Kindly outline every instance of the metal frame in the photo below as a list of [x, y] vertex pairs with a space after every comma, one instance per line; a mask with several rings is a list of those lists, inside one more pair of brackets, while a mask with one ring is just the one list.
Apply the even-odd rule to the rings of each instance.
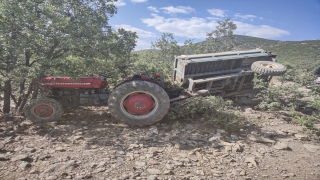
[[[252, 80], [254, 76], [254, 73], [251, 69], [251, 64], [256, 61], [272, 61], [277, 56], [261, 49], [254, 49], [256, 50], [240, 51], [234, 51], [219, 53], [189, 55], [183, 55], [175, 57], [174, 68], [174, 81], [182, 84], [186, 91], [187, 95], [182, 95], [170, 101], [174, 101], [194, 96], [202, 95], [203, 96], [211, 94], [219, 95], [224, 97], [233, 96], [252, 96], [255, 92]], [[272, 80], [271, 78], [267, 78], [266, 81]]]

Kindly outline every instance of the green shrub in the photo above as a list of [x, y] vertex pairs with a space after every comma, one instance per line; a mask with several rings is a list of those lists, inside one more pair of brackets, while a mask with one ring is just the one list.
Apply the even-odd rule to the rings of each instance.
[[172, 121], [182, 120], [187, 121], [192, 121], [197, 120], [202, 122], [206, 124], [214, 125], [218, 128], [222, 128], [230, 132], [239, 131], [242, 127], [248, 123], [245, 118], [241, 116], [238, 110], [238, 106], [236, 108], [231, 100], [225, 100], [221, 97], [217, 96], [213, 96], [203, 97], [199, 97], [189, 98], [184, 100], [178, 101], [171, 104], [171, 108], [165, 119]]
[[318, 128], [315, 133], [317, 136], [320, 136], [320, 128]]
[[278, 86], [268, 85], [268, 83], [261, 76], [257, 75], [254, 80], [255, 86], [254, 84], [255, 89], [259, 90], [259, 92], [256, 96], [256, 98], [260, 100], [261, 102], [258, 106], [260, 109], [265, 110], [271, 110], [273, 111], [282, 109], [285, 110], [295, 109], [297, 106], [297, 100], [299, 100], [304, 97], [303, 93], [302, 92], [298, 90], [298, 86], [296, 85], [284, 85]]
[[320, 86], [315, 84], [316, 85], [313, 85], [311, 86], [312, 94], [316, 96], [320, 96]]
[[174, 98], [177, 97], [183, 93], [183, 86], [182, 88], [181, 84], [175, 84], [171, 82], [167, 81], [165, 81], [165, 90], [169, 96], [170, 98]]
[[[293, 122], [297, 123], [303, 126], [305, 126], [304, 129], [307, 130], [309, 130], [306, 128], [311, 128], [314, 126], [315, 122], [320, 119], [320, 114], [316, 112], [315, 112], [311, 115], [305, 115], [300, 112], [293, 110], [289, 112], [291, 113], [290, 114], [293, 118]], [[316, 129], [316, 134], [319, 136], [320, 129]]]
[[276, 111], [281, 109], [281, 104], [278, 102], [272, 102], [270, 103], [266, 102], [262, 102], [259, 104], [259, 108], [262, 109], [267, 110]]
[[300, 116], [295, 116], [293, 120], [293, 122], [295, 122], [307, 127], [313, 127], [313, 126], [316, 120], [317, 121], [319, 118], [319, 116], [315, 115], [308, 116], [306, 115], [302, 115]]

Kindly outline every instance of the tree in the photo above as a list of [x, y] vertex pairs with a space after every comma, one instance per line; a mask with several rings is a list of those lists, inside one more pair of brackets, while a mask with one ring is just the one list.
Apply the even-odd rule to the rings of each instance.
[[218, 21], [219, 26], [216, 26], [216, 29], [211, 32], [207, 33], [207, 37], [205, 42], [204, 45], [204, 53], [212, 53], [217, 52], [228, 51], [232, 50], [235, 46], [235, 41], [233, 35], [234, 30], [236, 30], [237, 26], [229, 19], [231, 18], [228, 18], [224, 21]]
[[[11, 99], [14, 101], [18, 110], [22, 108], [27, 98], [34, 89], [37, 80], [42, 76], [48, 73], [54, 74], [63, 72], [66, 74], [72, 74], [78, 76], [82, 74], [93, 73], [92, 70], [101, 70], [107, 58], [110, 61], [128, 61], [131, 52], [135, 46], [136, 34], [122, 29], [115, 31], [108, 25], [108, 21], [117, 11], [116, 7], [112, 4], [112, 0], [91, 0], [73, 1], [57, 0], [53, 1], [49, 0], [0, 0], [0, 72], [1, 74], [0, 89], [4, 94], [4, 103], [3, 112], [9, 113]], [[88, 72], [81, 71], [81, 69], [71, 69], [79, 62], [78, 68], [90, 66], [90, 68], [85, 68]], [[119, 63], [127, 66], [127, 63]], [[120, 65], [116, 68], [122, 68]], [[25, 90], [28, 85], [27, 92]]]
[[135, 66], [141, 72], [150, 74], [159, 71], [163, 73], [167, 78], [171, 76], [172, 72], [174, 56], [185, 54], [190, 54], [211, 53], [216, 52], [227, 51], [232, 50], [235, 46], [235, 41], [233, 35], [234, 30], [236, 29], [236, 25], [228, 18], [224, 21], [218, 21], [218, 25], [215, 30], [207, 34], [206, 41], [194, 44], [192, 39], [186, 40], [183, 46], [179, 45], [177, 40], [174, 39], [174, 33], [163, 33], [161, 37], [154, 42], [151, 43], [152, 50], [141, 51], [135, 54], [136, 63]]
[[188, 47], [192, 45], [192, 40], [186, 40], [183, 47], [178, 45], [178, 41], [175, 40], [173, 33], [163, 33], [160, 38], [155, 41], [151, 43], [151, 50], [146, 50], [140, 51], [134, 54], [136, 61], [135, 66], [138, 72], [148, 74], [152, 74], [156, 72], [160, 72], [168, 78], [172, 75], [172, 71], [174, 56], [180, 55], [186, 53], [190, 53], [190, 48]]

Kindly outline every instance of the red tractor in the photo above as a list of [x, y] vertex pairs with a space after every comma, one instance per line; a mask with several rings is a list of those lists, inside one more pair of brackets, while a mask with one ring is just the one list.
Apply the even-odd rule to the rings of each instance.
[[44, 97], [32, 100], [27, 104], [24, 110], [24, 113], [27, 118], [35, 122], [48, 122], [55, 121], [61, 117], [63, 113], [63, 107], [94, 106], [108, 105], [109, 110], [114, 117], [123, 122], [135, 126], [143, 126], [152, 124], [161, 120], [166, 114], [170, 105], [170, 100], [163, 88], [163, 79], [161, 73], [157, 73], [152, 77], [145, 75], [135, 75], [127, 78], [115, 87], [114, 91], [110, 92], [107, 88], [107, 75], [101, 75], [98, 77], [81, 77], [78, 81], [73, 80], [69, 77], [43, 77], [40, 84], [46, 93]]
[[157, 72], [153, 77], [146, 75], [135, 75], [131, 77], [127, 77], [110, 92], [107, 86], [107, 80], [108, 76], [104, 75], [97, 77], [83, 77], [78, 80], [73, 80], [69, 77], [48, 77], [42, 78], [40, 83], [45, 93], [42, 98], [31, 100], [24, 109], [24, 113], [27, 118], [36, 122], [46, 122], [55, 121], [61, 117], [63, 113], [63, 107], [95, 106], [108, 105], [110, 112], [115, 118], [124, 123], [135, 126], [144, 126], [153, 124], [161, 120], [167, 113], [170, 106], [170, 102], [194, 96], [203, 95], [218, 95], [223, 97], [238, 96], [243, 96], [252, 97], [256, 93], [253, 84], [254, 73], [258, 73], [266, 81], [270, 81], [272, 76], [281, 75], [285, 73], [287, 68], [281, 64], [275, 62], [276, 55], [261, 49], [244, 51], [235, 51], [219, 53], [188, 55], [177, 56], [174, 61], [174, 73], [173, 77], [174, 81], [181, 84], [185, 89], [186, 94], [170, 99], [164, 88], [163, 76]]

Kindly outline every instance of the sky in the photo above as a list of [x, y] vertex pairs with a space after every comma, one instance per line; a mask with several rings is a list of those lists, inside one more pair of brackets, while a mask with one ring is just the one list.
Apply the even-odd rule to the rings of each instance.
[[150, 49], [150, 44], [160, 38], [163, 33], [173, 33], [176, 40], [181, 44], [186, 40], [191, 39], [195, 42], [205, 41], [206, 33], [214, 31], [219, 21], [223, 21], [229, 17], [238, 26], [234, 34], [244, 35], [268, 39], [286, 41], [316, 40], [320, 40], [320, 0], [118, 0], [115, 4], [119, 11], [109, 20], [109, 24], [115, 29], [120, 28], [136, 32], [138, 37], [136, 50], [146, 49]]

